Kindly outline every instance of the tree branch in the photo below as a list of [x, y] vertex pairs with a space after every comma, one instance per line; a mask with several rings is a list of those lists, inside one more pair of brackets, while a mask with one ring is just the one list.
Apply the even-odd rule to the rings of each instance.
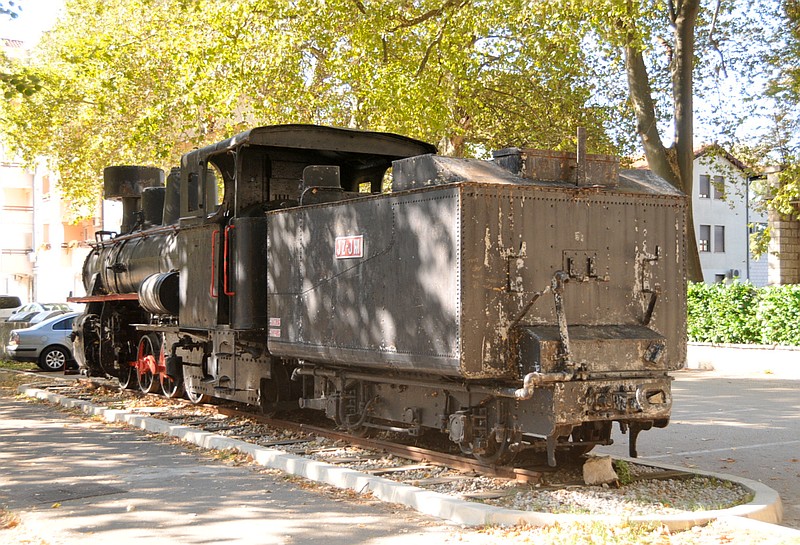
[[709, 36], [708, 38], [713, 50], [719, 54], [721, 62], [721, 68], [723, 76], [727, 78], [727, 74], [725, 58], [719, 47], [719, 41], [714, 37], [714, 33], [721, 4], [721, 0], [717, 0], [709, 32]]
[[675, 36], [675, 55], [671, 65], [672, 89], [674, 108], [675, 130], [675, 148], [682, 190], [691, 195], [693, 179], [693, 164], [694, 160], [693, 139], [693, 77], [694, 55], [694, 31], [697, 14], [699, 10], [699, 0], [683, 0], [680, 5], [681, 9], [677, 14]]
[[431, 53], [434, 47], [440, 44], [441, 42], [446, 24], [442, 26], [442, 27], [434, 40], [427, 47], [422, 60], [416, 72], [415, 77], [419, 77], [422, 73], [427, 64]]
[[366, 14], [367, 12], [365, 7], [363, 3], [359, 0], [353, 0], [357, 8], [362, 14]]
[[667, 151], [662, 142], [657, 125], [657, 119], [648, 75], [642, 52], [634, 46], [630, 45], [625, 47], [625, 64], [630, 96], [637, 124], [637, 131], [640, 136], [648, 164], [651, 170], [675, 186], [680, 187], [678, 173], [674, 170], [667, 157]]
[[462, 7], [469, 0], [446, 0], [444, 4], [438, 8], [428, 11], [412, 19], [409, 19], [401, 16], [399, 20], [403, 21], [395, 27], [390, 30], [393, 32], [405, 28], [413, 27], [432, 18], [440, 16], [448, 9], [452, 7], [458, 8]]
[[667, 3], [668, 13], [668, 17], [670, 21], [670, 22], [674, 27], [674, 25], [676, 18], [676, 9], [674, 0], [668, 0]]

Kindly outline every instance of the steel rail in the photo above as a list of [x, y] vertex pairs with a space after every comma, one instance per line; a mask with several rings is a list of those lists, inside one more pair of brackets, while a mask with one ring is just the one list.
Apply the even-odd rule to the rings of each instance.
[[474, 459], [420, 447], [375, 439], [357, 437], [347, 433], [312, 425], [279, 419], [264, 417], [256, 414], [227, 407], [216, 407], [222, 415], [248, 417], [268, 425], [300, 432], [311, 433], [334, 440], [345, 440], [351, 445], [363, 448], [382, 451], [413, 461], [422, 462], [486, 476], [510, 479], [525, 483], [541, 483], [544, 472], [529, 469], [504, 466], [487, 466]]

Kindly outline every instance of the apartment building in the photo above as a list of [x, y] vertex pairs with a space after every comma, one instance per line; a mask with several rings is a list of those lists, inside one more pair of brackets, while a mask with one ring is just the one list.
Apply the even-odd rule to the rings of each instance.
[[84, 291], [81, 273], [83, 263], [90, 250], [90, 242], [94, 240], [95, 232], [102, 228], [102, 211], [98, 211], [92, 218], [75, 222], [76, 212], [59, 194], [54, 176], [43, 167], [37, 167], [33, 172], [17, 162], [6, 160], [0, 163], [0, 206], [2, 213], [0, 220], [0, 293], [20, 296], [23, 301], [62, 302], [70, 295], [82, 295]]
[[760, 204], [760, 197], [753, 192], [746, 166], [733, 156], [717, 146], [705, 146], [695, 153], [694, 171], [693, 206], [694, 224], [704, 281], [708, 283], [730, 281], [736, 278], [742, 281], [748, 281], [757, 286], [768, 285], [768, 256], [755, 259], [749, 249], [750, 232], [767, 227], [767, 213]]
[[91, 248], [89, 243], [94, 240], [96, 230], [102, 229], [102, 213], [95, 212], [92, 218], [78, 221], [73, 220], [81, 214], [72, 209], [70, 203], [61, 198], [54, 176], [42, 166], [36, 168], [33, 177], [33, 249], [30, 259], [32, 265], [33, 287], [32, 300], [52, 302], [64, 301], [70, 295], [80, 296], [85, 294], [81, 273], [83, 263]]
[[0, 147], [0, 223], [0, 293], [14, 295], [25, 301], [33, 299], [33, 266], [31, 259], [33, 248], [33, 175], [17, 162], [5, 159], [6, 155]]

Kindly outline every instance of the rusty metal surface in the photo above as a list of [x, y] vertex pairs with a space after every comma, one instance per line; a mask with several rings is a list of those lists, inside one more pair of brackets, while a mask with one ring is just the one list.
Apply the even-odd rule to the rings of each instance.
[[[612, 372], [620, 373], [629, 372], [667, 371], [667, 360], [660, 354], [655, 352], [656, 347], [665, 345], [666, 341], [665, 337], [646, 327], [639, 325], [579, 325], [569, 327], [569, 339], [572, 358], [578, 365], [585, 365], [589, 373]], [[519, 364], [525, 372], [554, 372], [560, 369], [561, 338], [557, 326], [543, 325], [518, 327], [514, 341], [519, 348]]]
[[[556, 324], [553, 294], [545, 295], [523, 313], [530, 299], [548, 287], [555, 272], [565, 271], [569, 278], [563, 291], [564, 313], [569, 326], [626, 326], [630, 332], [641, 326], [665, 342], [665, 352], [659, 355], [659, 369], [679, 369], [685, 356], [683, 315], [685, 311], [682, 232], [685, 209], [684, 198], [606, 193], [581, 194], [572, 190], [532, 185], [490, 185], [462, 182], [344, 202], [271, 212], [269, 216], [269, 317], [278, 325], [269, 333], [270, 350], [280, 356], [316, 359], [340, 364], [413, 369], [473, 378], [514, 378], [526, 367], [517, 365], [515, 349], [510, 346], [511, 326]], [[590, 371], [610, 364], [633, 370], [640, 359], [619, 361], [630, 352], [622, 336], [618, 342], [605, 341], [593, 355], [583, 350]], [[346, 260], [335, 257], [337, 238], [362, 236], [363, 254]]]
[[[529, 149], [508, 148], [493, 153], [494, 160], [518, 176], [538, 181], [556, 181], [565, 182], [575, 185], [599, 185], [611, 187], [618, 185], [619, 163], [618, 157], [607, 155], [586, 155], [584, 176], [579, 176], [578, 154], [573, 152], [539, 150]], [[583, 178], [582, 183], [578, 181]]]
[[[664, 368], [679, 369], [685, 358], [685, 290], [683, 233], [685, 202], [683, 198], [605, 193], [586, 195], [574, 191], [523, 186], [516, 188], [465, 185], [463, 192], [463, 306], [464, 374], [470, 376], [490, 375], [494, 368], [500, 373], [513, 365], [509, 348], [510, 325], [531, 326], [557, 324], [553, 293], [539, 295], [549, 287], [554, 274], [561, 270], [570, 275], [563, 292], [564, 310], [569, 326], [643, 326], [653, 290], [660, 292], [647, 327], [667, 340]], [[612, 354], [596, 353], [592, 359], [601, 360]], [[517, 320], [533, 297], [536, 302]], [[631, 365], [613, 359], [622, 367]], [[482, 361], [476, 361], [475, 354], [482, 355]]]
[[138, 293], [126, 293], [122, 294], [98, 295], [93, 296], [75, 297], [68, 297], [67, 302], [81, 303], [100, 302], [123, 301], [134, 301], [138, 300]]

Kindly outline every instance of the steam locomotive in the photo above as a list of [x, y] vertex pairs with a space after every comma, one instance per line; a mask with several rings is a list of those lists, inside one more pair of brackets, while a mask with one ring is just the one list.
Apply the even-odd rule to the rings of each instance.
[[122, 200], [123, 220], [119, 233], [99, 232], [83, 271], [85, 311], [75, 322], [75, 354], [83, 374], [118, 378], [122, 386], [200, 401], [212, 397], [259, 406], [266, 414], [297, 407], [320, 411], [354, 435], [385, 430], [413, 436], [436, 431], [484, 463], [501, 463], [530, 448], [546, 453], [551, 466], [562, 453], [576, 454], [610, 442], [613, 421], [630, 434], [630, 453], [635, 456], [638, 432], [668, 425], [671, 406], [670, 372], [685, 360], [685, 196], [649, 172], [620, 170], [616, 157], [586, 155], [583, 137], [575, 154], [512, 148], [496, 151], [490, 161], [439, 156], [431, 145], [398, 135], [309, 125], [258, 126], [214, 145], [188, 152], [167, 177], [155, 167], [117, 166], [104, 169], [104, 198]]

